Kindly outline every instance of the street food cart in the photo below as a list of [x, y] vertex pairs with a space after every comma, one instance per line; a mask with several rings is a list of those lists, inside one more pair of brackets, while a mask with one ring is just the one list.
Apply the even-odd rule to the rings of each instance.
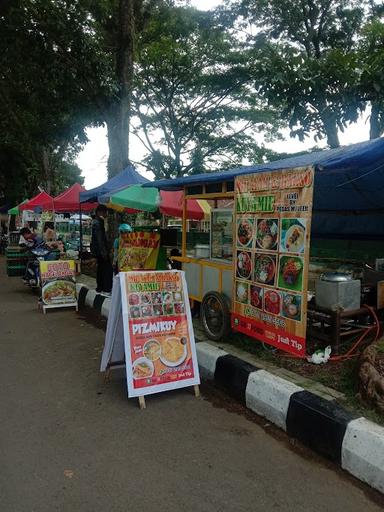
[[[215, 173], [207, 173], [169, 180], [161, 180], [144, 186], [155, 186], [161, 190], [184, 190], [182, 254], [179, 259], [186, 275], [190, 299], [201, 303], [201, 317], [204, 329], [209, 337], [216, 340], [223, 339], [230, 328], [296, 355], [305, 356], [306, 350], [307, 307], [312, 295], [308, 293], [309, 262], [311, 237], [319, 246], [322, 240], [355, 238], [361, 244], [361, 240], [382, 238], [384, 234], [384, 195], [382, 189], [384, 174], [384, 140], [380, 139], [343, 148], [298, 156], [266, 164]], [[190, 245], [186, 228], [186, 204], [189, 199], [205, 199], [211, 205], [211, 232], [205, 244]], [[355, 293], [360, 305], [360, 288], [355, 285]], [[344, 305], [335, 302], [335, 306], [343, 309]], [[360, 307], [352, 311], [361, 314]]]

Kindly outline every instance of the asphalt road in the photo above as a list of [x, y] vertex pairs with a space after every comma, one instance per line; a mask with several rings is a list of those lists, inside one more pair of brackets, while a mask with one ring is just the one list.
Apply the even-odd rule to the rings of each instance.
[[71, 310], [51, 311], [44, 316], [37, 309], [37, 298], [16, 279], [4, 275], [5, 261], [0, 258], [0, 512], [115, 512], [165, 510], [171, 512], [311, 511], [378, 512], [383, 510], [383, 502], [378, 494], [305, 450], [292, 446], [285, 434], [278, 434], [262, 421], [255, 421], [232, 402], [206, 386], [202, 386], [203, 398], [197, 400], [188, 389], [147, 398], [147, 410], [140, 412], [136, 400], [127, 400], [125, 380], [116, 376], [106, 385], [98, 371], [104, 335], [102, 330]]

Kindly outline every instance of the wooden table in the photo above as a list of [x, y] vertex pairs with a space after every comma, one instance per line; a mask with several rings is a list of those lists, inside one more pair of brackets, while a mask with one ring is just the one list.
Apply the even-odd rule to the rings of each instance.
[[324, 342], [331, 345], [333, 353], [339, 354], [341, 341], [347, 337], [353, 335], [362, 334], [368, 330], [371, 326], [362, 321], [363, 317], [369, 316], [369, 312], [366, 307], [348, 311], [338, 310], [332, 310], [320, 307], [313, 304], [309, 303], [307, 313], [307, 336], [313, 340]]

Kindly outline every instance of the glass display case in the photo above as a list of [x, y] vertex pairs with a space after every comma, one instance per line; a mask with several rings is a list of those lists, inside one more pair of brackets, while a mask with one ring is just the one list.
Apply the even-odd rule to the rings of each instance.
[[210, 245], [210, 259], [216, 259], [230, 261], [232, 260], [233, 244], [233, 213], [232, 209], [211, 209], [211, 222]]

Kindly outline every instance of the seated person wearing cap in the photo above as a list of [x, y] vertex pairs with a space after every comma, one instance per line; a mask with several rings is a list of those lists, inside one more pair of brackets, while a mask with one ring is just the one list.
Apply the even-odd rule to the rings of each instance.
[[114, 240], [113, 251], [113, 266], [114, 272], [116, 275], [119, 271], [118, 266], [118, 254], [120, 242], [120, 234], [125, 233], [129, 233], [133, 231], [132, 227], [129, 224], [125, 223], [119, 226], [119, 236]]

